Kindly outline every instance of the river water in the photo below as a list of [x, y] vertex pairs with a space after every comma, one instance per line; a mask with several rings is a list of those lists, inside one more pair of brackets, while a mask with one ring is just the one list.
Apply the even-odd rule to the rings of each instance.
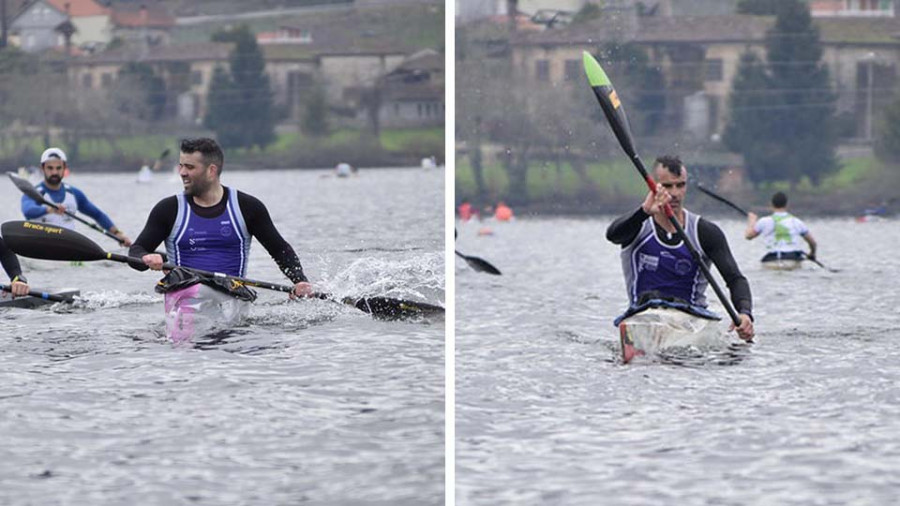
[[850, 219], [806, 219], [820, 246], [819, 261], [842, 272], [831, 273], [811, 264], [796, 272], [767, 272], [759, 266], [764, 244], [743, 240], [744, 221], [719, 220], [754, 293], [757, 342], [731, 360], [666, 361], [650, 360], [621, 364], [613, 318], [624, 310], [627, 302], [617, 247], [604, 241], [609, 218], [577, 220], [559, 218], [486, 224], [495, 234], [481, 237], [476, 233], [484, 224], [468, 223], [460, 226], [457, 250], [489, 260], [504, 273], [496, 277], [475, 272], [456, 260], [456, 496], [458, 505], [518, 505], [527, 504], [608, 505], [676, 504], [681, 505], [875, 505], [894, 504], [900, 495], [900, 352], [892, 346], [900, 334], [897, 312], [900, 235], [894, 222], [857, 224]]
[[[80, 288], [84, 297], [73, 306], [36, 310], [0, 309], [0, 438], [0, 504], [161, 504], [442, 504], [444, 496], [444, 321], [379, 322], [352, 307], [328, 301], [287, 301], [284, 294], [261, 290], [246, 323], [219, 340], [174, 347], [164, 336], [162, 297], [153, 292], [158, 273], [138, 272], [115, 262], [92, 262], [79, 267], [67, 263], [22, 259], [26, 274], [34, 288]], [[339, 179], [324, 171], [275, 171], [229, 172], [226, 167], [222, 182], [261, 198], [283, 236], [294, 246], [315, 288], [340, 296], [383, 295], [444, 305], [444, 174], [416, 169], [361, 170], [357, 177]], [[74, 174], [66, 181], [80, 188], [134, 239], [154, 203], [181, 189], [170, 174], [159, 174], [151, 184], [136, 184], [135, 174]], [[260, 244], [253, 244], [248, 277], [288, 284]], [[19, 218], [19, 191], [4, 177], [0, 184], [0, 222]], [[80, 225], [78, 230], [106, 249], [121, 252], [115, 242]]]

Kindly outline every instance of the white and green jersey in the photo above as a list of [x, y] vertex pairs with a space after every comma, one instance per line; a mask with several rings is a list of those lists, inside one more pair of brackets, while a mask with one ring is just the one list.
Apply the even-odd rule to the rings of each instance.
[[809, 230], [802, 220], [799, 219], [787, 212], [777, 212], [769, 216], [759, 219], [756, 224], [754, 230], [765, 238], [767, 248], [771, 251], [776, 252], [787, 252], [802, 251], [803, 247], [801, 243], [801, 238], [807, 234]]

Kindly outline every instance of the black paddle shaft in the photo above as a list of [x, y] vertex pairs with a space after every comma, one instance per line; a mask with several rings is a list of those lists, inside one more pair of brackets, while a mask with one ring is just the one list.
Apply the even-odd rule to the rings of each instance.
[[[18, 254], [26, 257], [50, 260], [73, 261], [89, 261], [108, 260], [140, 266], [144, 266], [142, 259], [105, 251], [90, 239], [77, 232], [56, 226], [24, 221], [12, 221], [1, 224], [0, 232], [9, 248]], [[444, 307], [429, 304], [385, 297], [372, 297], [335, 299], [330, 294], [314, 293], [312, 297], [327, 300], [332, 300], [353, 306], [378, 318], [391, 320], [411, 317], [444, 314]], [[202, 275], [224, 279], [232, 283], [289, 293], [294, 290], [294, 286], [284, 285], [197, 269], [182, 267], [183, 269]], [[166, 269], [173, 269], [179, 266], [165, 262], [162, 267]]]

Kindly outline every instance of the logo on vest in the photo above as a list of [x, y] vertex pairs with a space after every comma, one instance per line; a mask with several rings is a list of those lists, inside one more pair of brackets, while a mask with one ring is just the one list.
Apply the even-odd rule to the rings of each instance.
[[223, 226], [220, 230], [221, 235], [224, 237], [229, 237], [232, 233], [233, 231], [231, 227], [227, 226]]
[[680, 275], [686, 275], [691, 271], [692, 267], [692, 263], [685, 259], [678, 259], [675, 264], [675, 272]]
[[654, 256], [641, 253], [639, 254], [638, 269], [638, 273], [645, 270], [650, 271], [656, 271], [658, 267], [659, 263], [659, 257]]

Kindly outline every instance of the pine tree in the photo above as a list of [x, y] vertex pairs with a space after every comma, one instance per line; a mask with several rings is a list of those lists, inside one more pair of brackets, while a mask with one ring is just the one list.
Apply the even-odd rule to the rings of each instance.
[[730, 119], [726, 129], [726, 147], [744, 156], [745, 164], [752, 181], [783, 180], [795, 183], [807, 175], [814, 183], [838, 168], [835, 151], [837, 140], [834, 124], [835, 112], [835, 96], [831, 90], [827, 68], [821, 61], [822, 49], [817, 28], [813, 26], [808, 6], [799, 0], [779, 0], [775, 25], [766, 35], [767, 64], [764, 70], [753, 57], [743, 56], [730, 98]]
[[723, 136], [724, 145], [734, 152], [740, 153], [744, 159], [748, 177], [754, 181], [767, 180], [776, 171], [779, 165], [771, 166], [767, 155], [774, 146], [772, 134], [773, 112], [778, 106], [766, 91], [772, 88], [771, 82], [763, 61], [753, 52], [749, 50], [742, 54], [738, 69], [729, 97], [730, 119]]
[[[219, 141], [224, 147], [264, 147], [275, 140], [274, 129], [275, 121], [271, 88], [268, 76], [264, 73], [265, 61], [254, 36], [246, 26], [232, 31], [215, 34], [212, 40], [236, 43], [230, 55], [230, 75], [217, 84], [217, 79], [221, 77], [217, 74], [210, 88], [210, 103], [205, 122], [208, 128], [215, 130]], [[213, 86], [217, 86], [221, 101], [213, 102]], [[227, 108], [227, 110], [212, 111], [214, 106]]]
[[900, 162], [900, 94], [887, 106], [883, 113], [883, 120], [878, 131], [875, 143], [875, 152], [879, 159], [895, 164]]
[[234, 84], [228, 71], [221, 67], [216, 67], [210, 86], [208, 96], [207, 109], [204, 119], [204, 126], [216, 132], [216, 137], [221, 145], [227, 147], [243, 146], [244, 128], [242, 124]]
[[814, 182], [838, 168], [836, 156], [835, 105], [835, 94], [831, 91], [828, 68], [821, 62], [822, 52], [818, 29], [813, 25], [808, 5], [798, 0], [785, 0], [779, 3], [775, 25], [766, 38], [767, 57], [774, 88], [777, 92], [778, 103], [783, 106], [778, 109], [772, 132], [782, 147], [775, 154], [782, 156], [783, 178], [796, 183], [805, 174]]

